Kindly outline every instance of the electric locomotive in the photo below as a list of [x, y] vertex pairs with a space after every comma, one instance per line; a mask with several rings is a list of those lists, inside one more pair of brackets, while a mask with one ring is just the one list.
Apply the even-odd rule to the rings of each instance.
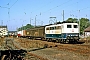
[[55, 39], [57, 43], [58, 42], [65, 43], [71, 42], [75, 42], [79, 41], [79, 28], [78, 23], [61, 23], [63, 24], [58, 24], [45, 26], [45, 38], [47, 41], [51, 41]]

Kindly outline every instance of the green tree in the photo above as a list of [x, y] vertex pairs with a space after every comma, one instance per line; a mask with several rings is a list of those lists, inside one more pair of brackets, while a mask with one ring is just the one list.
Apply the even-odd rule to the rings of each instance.
[[78, 19], [76, 18], [69, 18], [65, 21], [68, 22], [78, 22]]
[[32, 28], [33, 28], [35, 27], [30, 24], [27, 24], [25, 27], [25, 29]]
[[30, 24], [25, 25], [27, 26], [23, 26], [19, 28], [18, 27], [18, 31], [24, 30], [32, 28], [33, 28], [35, 27]]
[[22, 29], [20, 28], [16, 29], [19, 31]]
[[89, 25], [90, 27], [90, 23], [89, 19], [85, 18], [81, 18], [80, 21], [80, 34], [83, 34], [85, 28], [86, 29]]

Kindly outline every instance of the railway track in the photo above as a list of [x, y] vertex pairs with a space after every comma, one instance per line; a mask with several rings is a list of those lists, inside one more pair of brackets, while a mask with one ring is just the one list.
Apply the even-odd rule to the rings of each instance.
[[[1, 59], [3, 60], [8, 59], [6, 60], [10, 59], [9, 60], [14, 59], [18, 60], [16, 59], [23, 60], [48, 60], [48, 59], [44, 57], [42, 57], [46, 54], [43, 54], [43, 56], [40, 56], [37, 54], [31, 53], [34, 51], [39, 51], [44, 49], [47, 48], [48, 49], [49, 48], [53, 49], [52, 48], [62, 51], [60, 50], [65, 51], [74, 52], [78, 54], [80, 54], [86, 56], [90, 56], [90, 45], [80, 44], [63, 44], [52, 42], [43, 41], [39, 41], [36, 43], [40, 42], [44, 44], [44, 47], [43, 48], [39, 48], [30, 50], [22, 50], [18, 45], [17, 43], [16, 45], [14, 40], [16, 40], [11, 38], [9, 39], [5, 39], [6, 43], [5, 41], [5, 46], [6, 50], [1, 51]], [[29, 41], [32, 42], [30, 40], [26, 40], [21, 41], [23, 42], [27, 41], [29, 44]], [[34, 41], [36, 40], [31, 40], [33, 41]]]
[[[51, 45], [53, 44], [47, 44], [47, 47], [54, 47], [60, 50], [65, 50], [75, 52], [81, 54], [90, 56], [90, 44], [82, 44], [86, 42], [83, 41], [80, 41], [76, 43], [70, 43], [64, 44], [60, 43], [60, 44], [53, 42], [51, 42], [55, 44]], [[90, 43], [89, 41], [88, 43]]]
[[[62, 51], [75, 52], [75, 53], [83, 55], [88, 57], [89, 55], [90, 57], [90, 45], [85, 44], [87, 45], [83, 44], [63, 44], [52, 42], [43, 41], [39, 40], [31, 40], [27, 39], [29, 40], [23, 39], [25, 40], [21, 39], [23, 41], [20, 42], [20, 39], [19, 42], [17, 42], [16, 41], [16, 45], [15, 43], [16, 39], [13, 39], [11, 38], [9, 39], [4, 40], [7, 42], [5, 42], [7, 50], [3, 51], [2, 52], [2, 60], [7, 58], [6, 57], [8, 58], [6, 59], [15, 59], [16, 58], [20, 60], [20, 59], [23, 60], [48, 60], [47, 57], [45, 57], [44, 58], [44, 54], [46, 56], [45, 53], [44, 53], [42, 57], [42, 55], [38, 54], [32, 53], [35, 52], [45, 50], [47, 50], [46, 54], [47, 53], [49, 53], [52, 54], [50, 52], [48, 52], [48, 48], [51, 48], [49, 49], [53, 50], [53, 48], [58, 50], [56, 51]], [[39, 42], [39, 46], [41, 41], [41, 44], [44, 44], [43, 48], [38, 48], [34, 49], [30, 50], [32, 49], [28, 50], [23, 50], [19, 47], [21, 46], [23, 45], [18, 46], [18, 44], [17, 43], [19, 43], [19, 44], [22, 43], [26, 44], [27, 46], [28, 43], [32, 44], [29, 42], [33, 41], [32, 45], [34, 43], [38, 44]], [[53, 52], [53, 54], [56, 55], [58, 54], [54, 54]], [[6, 54], [3, 53], [6, 52]], [[44, 52], [41, 53], [42, 54]], [[50, 55], [52, 56], [54, 55], [52, 55]], [[38, 42], [35, 42], [36, 41]]]
[[62, 50], [74, 52], [80, 54], [86, 55], [90, 56], [90, 45], [71, 45], [65, 44], [67, 45], [59, 45], [58, 44], [57, 49]]
[[7, 38], [5, 40], [5, 49], [7, 50], [2, 50], [0, 51], [1, 53], [1, 60], [15, 60], [13, 59], [19, 60], [17, 59], [21, 60], [23, 59], [22, 53], [23, 55], [24, 51], [22, 50], [17, 50], [13, 43], [13, 40], [15, 39]]
[[[47, 44], [47, 47], [54, 47], [61, 50], [62, 48], [62, 50], [66, 50], [70, 51], [75, 52], [86, 55], [90, 55], [90, 44], [85, 43], [87, 44], [83, 44], [86, 42], [82, 41], [80, 41], [76, 43], [71, 42], [73, 43], [61, 44], [63, 43], [50, 42], [54, 44], [53, 45], [51, 44]], [[88, 43], [90, 43], [89, 41]]]
[[[39, 46], [41, 41], [41, 44], [44, 44], [44, 47], [49, 48], [55, 48], [55, 49], [69, 51], [74, 52], [79, 54], [86, 55], [90, 56], [90, 44], [86, 44], [83, 42], [73, 43], [67, 44], [63, 44], [52, 42], [43, 41], [39, 40], [31, 40], [27, 39], [29, 40], [25, 39], [27, 40], [24, 39], [21, 43], [23, 42], [27, 42], [25, 43], [26, 45], [29, 44], [29, 42], [32, 42], [32, 44], [37, 41], [38, 44], [39, 42]], [[20, 41], [19, 40], [19, 42], [20, 42]], [[28, 44], [26, 44], [26, 43], [27, 43]], [[27, 46], [27, 48], [28, 48], [28, 47]]]

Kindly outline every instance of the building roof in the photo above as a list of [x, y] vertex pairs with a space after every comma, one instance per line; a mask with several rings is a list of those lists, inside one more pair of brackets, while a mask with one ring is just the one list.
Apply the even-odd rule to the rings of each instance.
[[7, 26], [0, 26], [0, 28], [7, 28]]
[[90, 32], [90, 26], [88, 27], [83, 31], [86, 32]]
[[16, 31], [8, 31], [8, 33], [14, 33], [18, 31]]

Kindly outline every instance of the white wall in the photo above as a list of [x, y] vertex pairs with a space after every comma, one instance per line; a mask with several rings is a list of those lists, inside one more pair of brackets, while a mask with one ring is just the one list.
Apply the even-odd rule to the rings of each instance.
[[85, 32], [85, 37], [89, 37], [90, 36], [90, 32]]
[[0, 35], [8, 35], [8, 33], [7, 28], [0, 28], [0, 32], [1, 30]]

